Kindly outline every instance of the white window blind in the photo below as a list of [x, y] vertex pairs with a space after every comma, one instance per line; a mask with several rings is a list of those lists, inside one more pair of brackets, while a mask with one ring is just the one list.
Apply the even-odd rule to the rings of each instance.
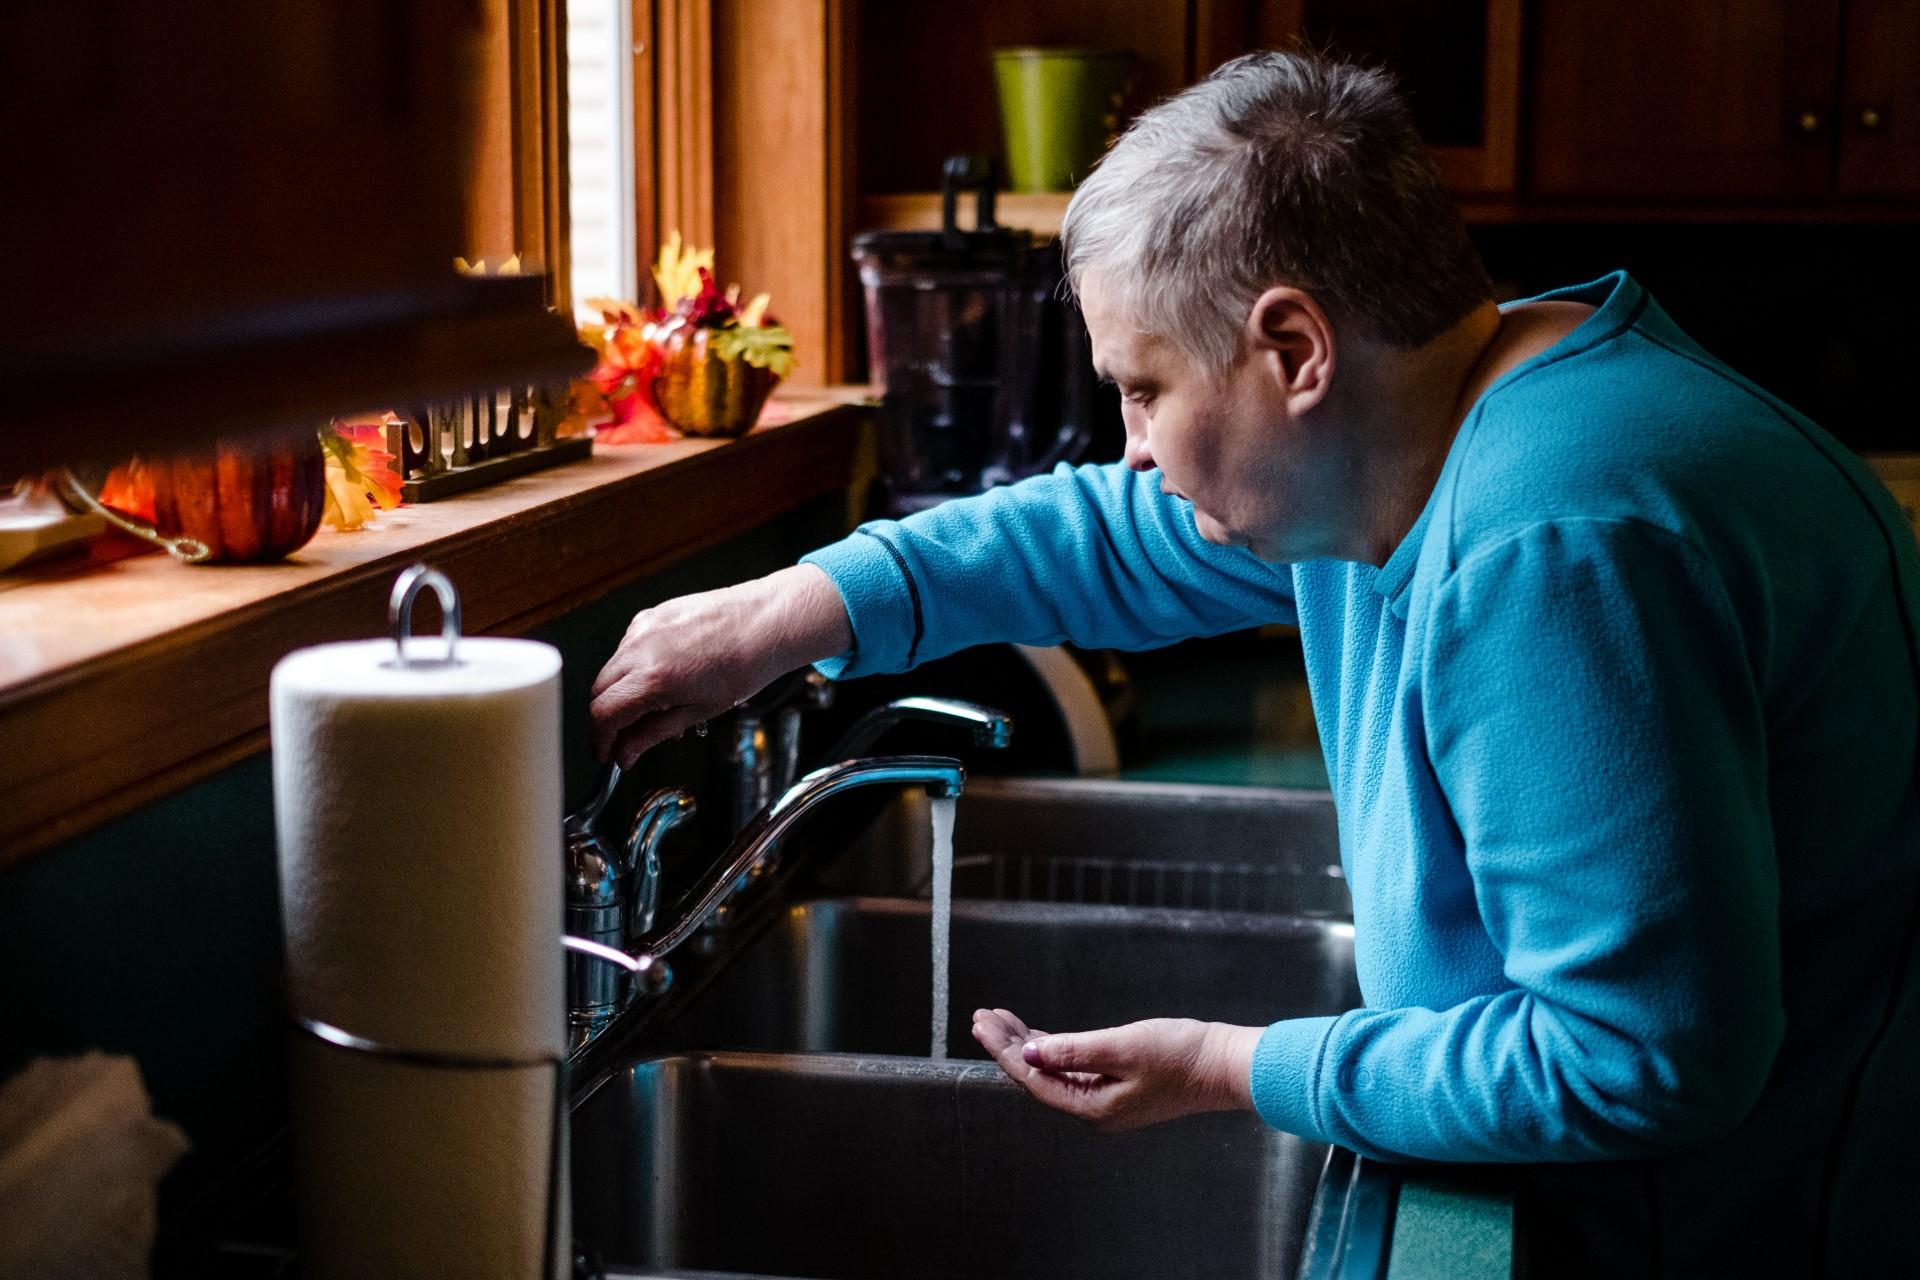
[[567, 0], [567, 26], [571, 289], [577, 315], [594, 318], [584, 305], [587, 298], [607, 296], [636, 301], [636, 271], [631, 8], [629, 0]]

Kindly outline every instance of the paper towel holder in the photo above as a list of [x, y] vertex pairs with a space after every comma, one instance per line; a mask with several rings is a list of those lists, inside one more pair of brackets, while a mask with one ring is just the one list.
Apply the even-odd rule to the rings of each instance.
[[[389, 601], [389, 618], [396, 649], [396, 657], [389, 665], [401, 667], [421, 667], [458, 666], [457, 643], [461, 633], [461, 607], [458, 591], [446, 576], [423, 563], [416, 563], [401, 573], [395, 582]], [[412, 609], [421, 591], [430, 587], [438, 596], [443, 612], [442, 638], [446, 641], [446, 655], [438, 659], [416, 659], [409, 656], [405, 642], [412, 636]]]
[[[506, 1072], [549, 1068], [553, 1074], [553, 1101], [547, 1157], [547, 1182], [542, 1233], [542, 1274], [558, 1278], [564, 1272], [597, 1276], [604, 1273], [597, 1267], [583, 1268], [577, 1245], [561, 1252], [560, 1225], [563, 1220], [560, 1201], [565, 1189], [563, 1126], [567, 1125], [570, 1099], [568, 1057], [564, 1054], [469, 1054], [399, 1046], [364, 1037], [317, 1019], [294, 1014], [292, 1021], [296, 1031], [331, 1049], [369, 1060], [377, 1060], [398, 1066], [467, 1073]], [[545, 1260], [561, 1263], [558, 1270], [548, 1271]]]

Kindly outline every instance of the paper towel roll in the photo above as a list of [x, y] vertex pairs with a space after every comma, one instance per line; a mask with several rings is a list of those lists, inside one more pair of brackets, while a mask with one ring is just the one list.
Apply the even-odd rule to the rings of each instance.
[[463, 1072], [353, 1053], [301, 1035], [294, 1040], [292, 1059], [299, 1265], [302, 1280], [433, 1280], [474, 1277], [522, 1280], [570, 1275], [565, 1251], [570, 1243], [568, 1189], [563, 1156], [554, 1202], [556, 1256], [546, 1256], [557, 1074], [552, 1068]]
[[[295, 652], [275, 667], [271, 687], [274, 787], [291, 1012], [385, 1046], [429, 1055], [538, 1061], [565, 1053], [558, 652], [543, 643], [463, 638], [455, 666], [397, 665], [390, 640], [332, 645]], [[557, 1073], [548, 1065], [472, 1070], [393, 1060], [297, 1037], [293, 1068], [303, 1275], [316, 1277], [555, 1274], [554, 1260], [544, 1257]]]
[[277, 664], [271, 683], [274, 784], [290, 997], [293, 1012], [387, 1045], [435, 1052], [519, 1056], [560, 1053], [564, 1035], [559, 653], [535, 641], [474, 638], [459, 643], [459, 666], [397, 666], [388, 640], [331, 645], [298, 651]]

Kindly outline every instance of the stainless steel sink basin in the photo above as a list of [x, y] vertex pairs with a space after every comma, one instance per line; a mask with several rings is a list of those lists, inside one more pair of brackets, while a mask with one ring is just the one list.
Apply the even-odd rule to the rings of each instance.
[[[1257, 1026], [1287, 1017], [1341, 1012], [1361, 1003], [1353, 970], [1351, 925], [1328, 919], [1044, 903], [957, 901], [952, 922], [949, 1045], [954, 1056], [982, 1056], [968, 1033], [973, 1008], [1008, 1007], [1036, 1027], [1054, 1031], [1102, 1027], [1154, 1016], [1186, 1016]], [[931, 978], [930, 905], [906, 898], [827, 899], [798, 905], [732, 963], [664, 1034], [676, 1048], [928, 1055], [930, 1046]]]
[[931, 909], [923, 894], [931, 867], [924, 799], [907, 796], [858, 812], [804, 855], [813, 882], [841, 895], [793, 905], [704, 984], [691, 961], [674, 1017], [647, 1030], [650, 1057], [611, 1073], [573, 1112], [574, 1236], [599, 1250], [614, 1275], [864, 1277], [1292, 1276], [1327, 1151], [1241, 1114], [1198, 1117], [1128, 1135], [1105, 1135], [1036, 1103], [984, 1058], [967, 1031], [974, 1007], [1004, 1006], [1048, 1031], [1101, 1027], [1164, 1014], [1249, 1024], [1346, 1010], [1360, 1004], [1331, 801], [1322, 793], [1095, 782], [977, 779], [962, 799], [957, 822], [948, 1062], [929, 1059]]
[[[955, 835], [955, 893], [962, 897], [1350, 916], [1351, 904], [1340, 869], [1337, 823], [1330, 793], [1316, 791], [1076, 779], [975, 778], [959, 802]], [[835, 834], [839, 850], [816, 849], [823, 884], [838, 893], [924, 895], [932, 867], [926, 798], [902, 793], [857, 830]]]
[[575, 1110], [572, 1130], [573, 1234], [599, 1251], [615, 1274], [700, 1271], [807, 1277], [954, 1277], [1281, 1276], [1293, 1274], [1325, 1149], [1267, 1128], [1244, 1113], [1197, 1117], [1129, 1134], [1107, 1136], [1039, 1105], [991, 1065], [866, 1057], [715, 1054], [646, 1060], [611, 1078]]

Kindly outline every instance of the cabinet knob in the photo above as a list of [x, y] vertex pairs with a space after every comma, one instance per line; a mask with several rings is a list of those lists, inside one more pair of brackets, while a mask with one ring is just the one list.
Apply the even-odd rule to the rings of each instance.
[[1796, 124], [1800, 132], [1804, 134], [1814, 134], [1820, 130], [1822, 123], [1820, 115], [1812, 110], [1804, 110], [1797, 115]]
[[1861, 108], [1858, 115], [1858, 123], [1861, 129], [1867, 131], [1873, 131], [1879, 129], [1883, 122], [1883, 113], [1878, 107], [1869, 105]]

